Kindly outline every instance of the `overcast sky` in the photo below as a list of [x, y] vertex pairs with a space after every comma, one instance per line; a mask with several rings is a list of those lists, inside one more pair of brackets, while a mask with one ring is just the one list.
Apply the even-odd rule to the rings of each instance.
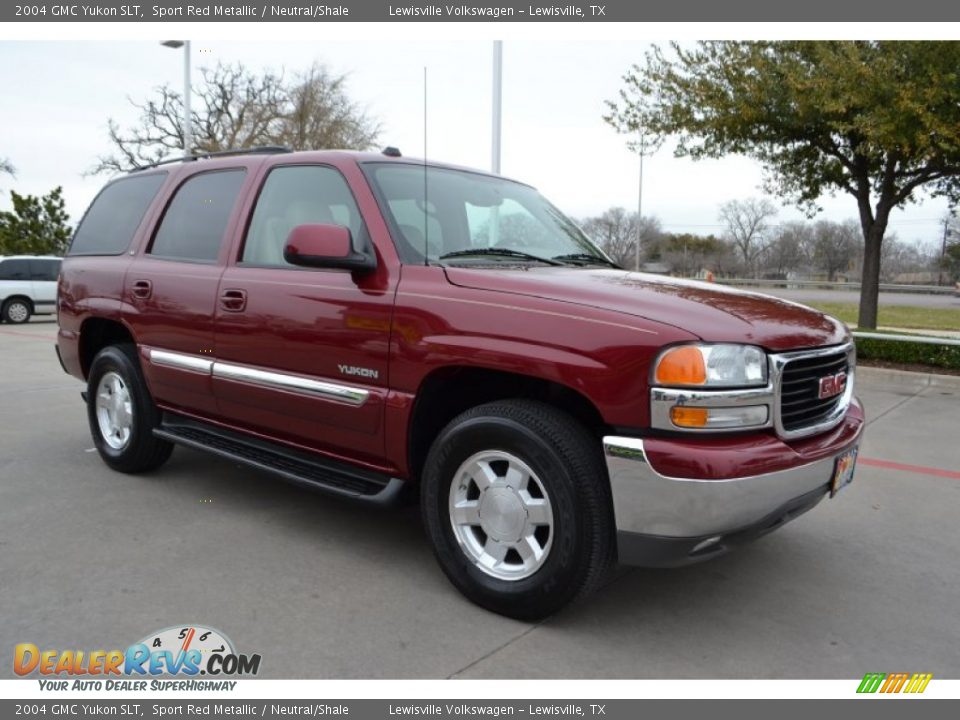
[[[180, 90], [182, 82], [182, 52], [163, 47], [157, 42], [21, 42], [0, 40], [0, 157], [8, 157], [19, 171], [15, 179], [0, 175], [0, 209], [9, 207], [8, 189], [39, 195], [62, 184], [70, 216], [75, 223], [107, 177], [83, 177], [99, 154], [110, 152], [105, 127], [110, 116], [125, 126], [137, 117], [127, 98], [143, 99], [165, 82]], [[638, 159], [627, 150], [624, 139], [602, 121], [605, 100], [616, 97], [623, 73], [642, 57], [645, 44], [633, 42], [557, 42], [509, 40], [504, 45], [503, 130], [502, 173], [534, 185], [564, 211], [579, 218], [616, 206], [637, 208]], [[317, 60], [350, 77], [348, 93], [384, 124], [380, 145], [396, 145], [407, 155], [423, 155], [423, 67], [428, 67], [428, 156], [433, 159], [486, 169], [490, 167], [491, 43], [487, 41], [410, 41], [398, 27], [396, 41], [241, 43], [193, 40], [194, 67], [241, 61], [250, 67], [297, 70]], [[716, 210], [723, 201], [761, 195], [759, 165], [739, 157], [697, 162], [675, 159], [667, 146], [644, 162], [643, 214], [657, 216], [668, 231], [721, 232]], [[945, 203], [929, 200], [894, 214], [890, 227], [902, 240], [935, 243]], [[843, 195], [822, 200], [824, 218], [842, 220], [856, 216], [853, 199]], [[782, 207], [779, 220], [801, 218], [795, 208]]]

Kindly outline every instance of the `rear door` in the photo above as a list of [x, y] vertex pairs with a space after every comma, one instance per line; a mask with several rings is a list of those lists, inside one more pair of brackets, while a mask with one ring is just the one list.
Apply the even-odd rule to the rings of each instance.
[[26, 259], [5, 259], [0, 264], [0, 303], [13, 296], [26, 297], [32, 299], [32, 284], [30, 272], [30, 261]]
[[290, 164], [271, 168], [260, 184], [242, 244], [221, 278], [216, 331], [217, 362], [214, 367], [213, 386], [221, 414], [233, 425], [300, 445], [374, 463], [383, 455], [383, 411], [387, 391], [389, 338], [396, 278], [381, 260], [376, 272], [358, 275], [345, 270], [296, 267], [283, 260], [283, 247], [292, 228], [304, 224], [336, 224], [349, 228], [356, 250], [370, 243], [367, 226], [345, 176], [335, 166], [319, 164]]
[[39, 258], [30, 260], [31, 281], [33, 293], [35, 312], [40, 313], [51, 313], [55, 310], [57, 287], [57, 282], [61, 261], [56, 259]]
[[125, 316], [139, 342], [143, 369], [155, 400], [163, 406], [204, 415], [215, 415], [216, 404], [212, 395], [210, 373], [214, 356], [214, 321], [218, 287], [226, 254], [226, 239], [234, 229], [235, 215], [234, 210], [247, 174], [244, 168], [222, 168], [189, 175], [175, 190], [145, 252], [137, 257], [127, 270], [125, 284]]

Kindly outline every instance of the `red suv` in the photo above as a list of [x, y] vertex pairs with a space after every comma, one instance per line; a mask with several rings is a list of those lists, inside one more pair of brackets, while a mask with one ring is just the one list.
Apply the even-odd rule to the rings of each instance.
[[111, 468], [132, 474], [161, 467], [176, 443], [202, 449], [314, 488], [372, 503], [392, 502], [406, 487], [417, 489], [427, 530], [443, 571], [468, 598], [497, 612], [523, 619], [542, 617], [596, 587], [614, 561], [663, 567], [706, 559], [780, 526], [850, 481], [864, 419], [853, 393], [854, 348], [845, 325], [816, 311], [774, 297], [624, 271], [604, 255], [570, 220], [527, 185], [476, 171], [404, 159], [398, 153], [290, 152], [268, 148], [145, 168], [109, 183], [92, 203], [76, 233], [60, 279], [58, 353], [67, 372], [85, 381], [89, 423], [98, 452]]

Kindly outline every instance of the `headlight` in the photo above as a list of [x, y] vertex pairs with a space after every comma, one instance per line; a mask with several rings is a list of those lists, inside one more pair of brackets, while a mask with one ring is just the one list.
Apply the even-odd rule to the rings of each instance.
[[692, 344], [674, 347], [663, 353], [656, 362], [654, 369], [654, 385], [668, 387], [698, 387], [711, 388], [734, 387], [759, 387], [767, 385], [767, 359], [763, 350], [755, 346], [731, 344]]

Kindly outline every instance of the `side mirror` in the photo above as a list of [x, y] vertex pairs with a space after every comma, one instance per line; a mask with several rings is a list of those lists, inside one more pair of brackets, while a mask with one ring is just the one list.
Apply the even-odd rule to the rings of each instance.
[[287, 239], [283, 254], [286, 261], [294, 265], [325, 268], [346, 269], [354, 271], [369, 271], [376, 268], [376, 260], [374, 256], [354, 251], [350, 230], [344, 226], [324, 224], [307, 224], [294, 227]]

